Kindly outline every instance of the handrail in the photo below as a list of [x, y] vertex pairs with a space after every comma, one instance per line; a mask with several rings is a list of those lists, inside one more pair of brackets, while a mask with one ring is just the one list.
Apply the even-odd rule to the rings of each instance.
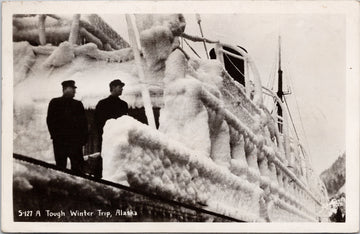
[[225, 121], [230, 125], [252, 141], [256, 144], [258, 148], [268, 156], [270, 161], [272, 161], [277, 165], [296, 183], [317, 203], [320, 205], [321, 204], [312, 193], [296, 176], [296, 175], [285, 166], [283, 164], [276, 156], [276, 152], [272, 150], [270, 146], [267, 146], [265, 141], [262, 136], [258, 136], [250, 129], [246, 126], [240, 121], [239, 121], [237, 117], [229, 111], [223, 108], [222, 104], [216, 97], [206, 90], [202, 88], [199, 95], [204, 105], [208, 106], [216, 111], [220, 111], [224, 116]]
[[[175, 145], [169, 144], [166, 151], [167, 155], [176, 158], [176, 159], [185, 163], [192, 162], [189, 157], [192, 155], [196, 155], [196, 153], [190, 149], [185, 150], [179, 150]], [[135, 130], [129, 132], [129, 140], [128, 140], [130, 144], [136, 144], [142, 147], [148, 144], [148, 136], [146, 132]], [[285, 197], [298, 206], [303, 210], [309, 214], [315, 216], [316, 214], [308, 209], [306, 206], [299, 201], [293, 196], [288, 194], [284, 194]], [[160, 149], [162, 145], [166, 139], [161, 137], [159, 138], [154, 138], [150, 143], [153, 144], [151, 148], [156, 149]], [[219, 172], [220, 168], [214, 167], [208, 168], [203, 168], [203, 170], [215, 172]], [[249, 188], [245, 186], [241, 189], [248, 190]], [[201, 168], [197, 168], [198, 170]]]

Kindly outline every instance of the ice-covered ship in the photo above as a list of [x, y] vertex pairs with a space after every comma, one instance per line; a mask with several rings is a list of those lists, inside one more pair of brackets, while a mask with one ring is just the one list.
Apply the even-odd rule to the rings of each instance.
[[[326, 189], [318, 177], [312, 172], [308, 157], [297, 139], [290, 136], [289, 131], [290, 127], [280, 90], [277, 94], [262, 86], [260, 76], [255, 63], [248, 52], [243, 48], [185, 33], [186, 25], [184, 15], [126, 15], [130, 42], [126, 41], [97, 15], [75, 15], [70, 17], [53, 15], [13, 15], [14, 64], [14, 187], [14, 220], [67, 221], [233, 221], [258, 222], [316, 222], [325, 220], [324, 211], [327, 201]], [[49, 100], [61, 94], [60, 84], [63, 80], [74, 79], [78, 87], [76, 98], [84, 103], [91, 133], [89, 142], [84, 149], [87, 158], [91, 158], [98, 149], [93, 123], [93, 114], [96, 102], [108, 95], [108, 82], [119, 77], [126, 85], [122, 98], [130, 107], [129, 116], [108, 120], [104, 128], [102, 151], [103, 163], [103, 179], [97, 179], [87, 175], [77, 175], [68, 170], [59, 170], [54, 164], [52, 145], [45, 121]], [[201, 43], [212, 47], [212, 59], [193, 58], [183, 49], [181, 41]], [[45, 212], [53, 212], [54, 216], [30, 217], [20, 217], [15, 211], [26, 207]], [[79, 215], [62, 217], [58, 210], [103, 210], [105, 215]], [[274, 98], [277, 108], [276, 117], [263, 104], [263, 94]], [[230, 69], [235, 69], [240, 73], [235, 78]], [[106, 217], [106, 210], [110, 210], [111, 217]]]

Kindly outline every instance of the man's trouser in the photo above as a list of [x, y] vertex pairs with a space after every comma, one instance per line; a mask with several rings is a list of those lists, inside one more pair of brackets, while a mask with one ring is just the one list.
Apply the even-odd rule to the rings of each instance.
[[70, 143], [62, 140], [53, 140], [54, 153], [55, 157], [56, 165], [61, 168], [64, 169], [66, 168], [67, 160], [68, 156], [70, 158], [71, 166], [71, 170], [79, 172], [83, 172], [83, 167], [84, 161], [82, 152], [82, 148], [81, 144], [74, 143]]

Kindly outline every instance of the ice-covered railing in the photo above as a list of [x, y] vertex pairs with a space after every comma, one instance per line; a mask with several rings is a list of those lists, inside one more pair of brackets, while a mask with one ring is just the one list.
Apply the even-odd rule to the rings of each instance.
[[[104, 131], [103, 151], [104, 163], [104, 178], [121, 183], [128, 183], [134, 187], [152, 192], [182, 202], [201, 205], [206, 209], [246, 221], [315, 221], [316, 214], [311, 206], [315, 205], [307, 192], [296, 186], [290, 186], [290, 180], [296, 177], [273, 156], [274, 152], [264, 145], [262, 149], [265, 153], [261, 157], [254, 151], [249, 155], [242, 154], [246, 147], [250, 147], [252, 141], [260, 144], [261, 140], [229, 113], [225, 112], [226, 120], [239, 132], [252, 140], [246, 140], [243, 145], [233, 144], [232, 150], [233, 154], [230, 170], [217, 164], [210, 158], [190, 149], [185, 145], [177, 141], [172, 140], [166, 135], [136, 121], [129, 117], [125, 116], [115, 120], [109, 120], [106, 124]], [[214, 109], [218, 109], [218, 104], [206, 90], [199, 94], [206, 103], [210, 103]], [[272, 195], [270, 200], [268, 194]]]
[[246, 221], [265, 221], [264, 211], [263, 191], [255, 184], [235, 175], [228, 170], [219, 166], [212, 160], [196, 151], [190, 149], [185, 145], [177, 141], [171, 140], [168, 136], [145, 125], [140, 123], [128, 116], [124, 116], [116, 120], [108, 120], [105, 126], [103, 140], [104, 178], [121, 183], [128, 183], [135, 188], [146, 190], [171, 199], [191, 204], [200, 205], [205, 209]]
[[256, 134], [233, 114], [224, 108], [220, 100], [202, 87], [193, 97], [201, 102], [209, 109], [223, 116], [230, 129], [231, 158], [229, 167], [221, 166], [214, 160], [198, 151], [191, 150], [184, 144], [174, 140], [163, 134], [137, 122], [128, 117], [123, 117], [117, 120], [111, 120], [106, 123], [103, 149], [105, 178], [119, 182], [126, 181], [132, 186], [140, 188], [184, 202], [195, 203], [205, 205], [207, 209], [234, 217], [246, 221], [316, 221], [317, 214], [315, 212], [320, 204], [304, 184], [282, 163], [278, 157], [279, 152], [274, 148], [267, 145], [265, 138], [260, 135]]
[[280, 161], [280, 152], [273, 147], [267, 145], [265, 139], [262, 135], [256, 134], [239, 120], [234, 114], [223, 108], [222, 104], [217, 98], [203, 88], [199, 96], [207, 107], [224, 116], [224, 118], [231, 130], [230, 140], [232, 143], [232, 156], [230, 169], [236, 175], [247, 178], [250, 182], [258, 183], [260, 187], [274, 196], [274, 204], [284, 207], [291, 206], [294, 208], [294, 213], [298, 209], [306, 213], [314, 219], [316, 216], [315, 211], [321, 204], [309, 189], [299, 180], [297, 176]]
[[[250, 55], [243, 49], [229, 44], [222, 43], [219, 41], [210, 40], [206, 38], [194, 36], [183, 33], [182, 35], [183, 37], [196, 42], [212, 43], [215, 44], [215, 49], [216, 57], [224, 65], [223, 56], [224, 53], [236, 58], [240, 59], [244, 61], [244, 67], [245, 89], [246, 92], [244, 100], [247, 105], [248, 109], [254, 110], [258, 115], [263, 111], [258, 107], [262, 105], [262, 88], [259, 71], [258, 70]], [[294, 160], [290, 159], [290, 150], [288, 129], [288, 122], [286, 118], [284, 118], [284, 126], [285, 130], [283, 134], [283, 140], [280, 140], [279, 134], [277, 131], [277, 143], [279, 146], [284, 148], [286, 160], [293, 162]], [[232, 82], [232, 88], [238, 89], [238, 93], [242, 93], [242, 87], [237, 87], [240, 85], [236, 82]], [[254, 96], [251, 101], [250, 98], [252, 91], [252, 84], [249, 77], [253, 77], [254, 87]], [[240, 55], [235, 54], [223, 49], [223, 47], [229, 48], [239, 53]], [[277, 100], [282, 107], [283, 103], [281, 101]], [[276, 95], [272, 96], [277, 99]], [[252, 74], [249, 73], [252, 72]], [[249, 117], [252, 118], [252, 116]]]
[[[210, 40], [206, 38], [189, 35], [183, 32], [182, 37], [197, 42], [203, 42], [215, 44], [215, 51], [217, 55], [218, 60], [223, 63], [223, 55], [224, 53], [236, 58], [240, 59], [244, 61], [244, 72], [246, 95], [246, 103], [252, 104], [255, 103], [255, 105], [251, 105], [251, 109], [255, 109], [257, 113], [260, 113], [261, 111], [258, 106], [262, 106], [262, 89], [265, 87], [262, 87], [258, 70], [255, 63], [252, 60], [250, 55], [241, 48], [237, 47], [227, 44], [221, 43], [220, 41]], [[285, 162], [290, 164], [288, 165], [295, 168], [294, 161], [301, 161], [301, 155], [293, 152], [290, 152], [290, 148], [295, 149], [299, 144], [298, 142], [296, 146], [290, 144], [289, 129], [289, 125], [288, 121], [286, 117], [283, 118], [284, 127], [283, 140], [277, 139], [278, 143], [284, 143], [283, 147], [285, 152], [285, 157], [288, 162]], [[254, 96], [253, 101], [250, 101], [251, 86], [250, 79], [251, 75], [253, 77], [253, 81], [255, 85]], [[240, 55], [235, 54], [223, 49], [224, 46], [230, 48], [235, 51], [239, 53]], [[277, 101], [285, 111], [286, 109], [281, 101], [277, 100]], [[241, 88], [237, 86], [236, 82], [233, 82], [235, 88], [241, 90]], [[273, 98], [278, 99], [276, 95], [270, 94]], [[301, 171], [304, 168], [300, 168]], [[270, 90], [265, 90], [268, 92]], [[249, 73], [252, 72], [252, 75]]]

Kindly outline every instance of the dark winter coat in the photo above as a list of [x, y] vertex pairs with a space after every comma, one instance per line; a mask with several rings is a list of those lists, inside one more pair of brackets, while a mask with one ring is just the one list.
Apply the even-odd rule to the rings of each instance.
[[95, 123], [96, 123], [99, 135], [101, 137], [103, 133], [103, 128], [107, 120], [112, 119], [116, 119], [124, 115], [128, 115], [128, 104], [124, 101], [122, 100], [118, 97], [110, 95], [110, 96], [106, 98], [99, 101], [96, 107], [95, 112]]
[[87, 141], [88, 135], [88, 130], [87, 121], [84, 108], [82, 102], [71, 98], [63, 97], [59, 97], [51, 100], [49, 104], [47, 118], [47, 123], [48, 127], [51, 137], [54, 141], [59, 140], [66, 143], [75, 144], [85, 145]]

